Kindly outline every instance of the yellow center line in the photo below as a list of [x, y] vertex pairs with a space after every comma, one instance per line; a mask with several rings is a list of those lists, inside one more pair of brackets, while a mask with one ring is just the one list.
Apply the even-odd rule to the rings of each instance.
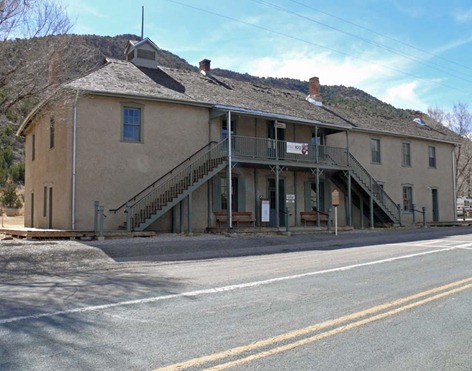
[[[388, 309], [395, 307], [420, 298], [453, 288], [454, 287], [472, 282], [472, 277], [461, 280], [412, 295], [389, 302], [364, 310], [343, 316], [336, 319], [326, 321], [300, 329], [242, 346], [237, 347], [220, 352], [178, 363], [154, 370], [156, 371], [180, 370], [216, 361], [238, 355], [243, 353], [272, 345], [330, 327], [335, 326]], [[354, 324], [350, 324], [312, 337], [316, 338], [324, 334], [331, 334], [321, 337], [332, 336], [331, 332], [347, 326], [351, 326]], [[415, 306], [423, 304], [423, 301], [413, 303]], [[374, 316], [362, 321], [370, 320], [371, 323]], [[432, 298], [438, 298], [443, 296], [435, 295]], [[431, 298], [428, 298], [424, 303], [429, 302]], [[396, 309], [396, 310], [409, 307], [408, 306]], [[382, 316], [393, 311], [379, 315]], [[450, 296], [451, 291], [446, 292]], [[293, 344], [290, 344], [279, 348], [288, 346]], [[456, 290], [462, 291], [462, 288]], [[356, 324], [363, 321], [353, 323]], [[472, 285], [467, 285], [466, 288]], [[267, 352], [262, 352], [261, 355]], [[306, 341], [306, 339], [300, 341]]]
[[413, 303], [383, 313], [339, 327], [329, 331], [282, 346], [281, 346], [240, 359], [213, 367], [206, 369], [214, 371], [223, 370], [273, 355], [315, 342], [320, 340], [349, 330], [358, 327], [383, 319], [402, 312], [425, 304], [453, 294], [472, 288], [472, 284], [469, 284]]

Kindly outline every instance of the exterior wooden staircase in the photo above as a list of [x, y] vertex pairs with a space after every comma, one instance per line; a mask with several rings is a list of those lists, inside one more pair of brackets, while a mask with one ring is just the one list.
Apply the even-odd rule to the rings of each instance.
[[209, 144], [205, 151], [200, 150], [195, 154], [159, 179], [136, 196], [129, 200], [119, 208], [111, 211], [115, 212], [124, 206], [126, 207], [126, 222], [123, 228], [129, 231], [143, 231], [167, 212], [193, 192], [222, 170], [227, 166], [227, 138], [213, 146], [210, 146], [213, 142]]
[[[363, 210], [366, 217], [370, 217], [370, 199], [372, 196], [374, 223], [377, 225], [388, 226], [401, 224], [400, 213], [399, 207], [383, 189], [381, 186], [363, 166], [359, 162], [352, 154], [349, 154], [349, 162], [351, 181], [352, 198], [353, 204], [359, 205], [362, 201], [364, 205]], [[347, 191], [347, 176], [341, 170], [331, 177], [332, 180], [346, 195]]]

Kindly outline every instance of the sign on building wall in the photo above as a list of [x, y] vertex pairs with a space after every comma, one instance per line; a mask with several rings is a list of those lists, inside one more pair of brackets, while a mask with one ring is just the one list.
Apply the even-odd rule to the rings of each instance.
[[262, 223], [266, 223], [270, 222], [270, 201], [265, 199], [261, 200], [261, 221]]
[[295, 194], [286, 194], [286, 203], [295, 203]]
[[308, 143], [301, 143], [291, 142], [287, 142], [287, 153], [300, 154], [304, 155], [308, 155]]

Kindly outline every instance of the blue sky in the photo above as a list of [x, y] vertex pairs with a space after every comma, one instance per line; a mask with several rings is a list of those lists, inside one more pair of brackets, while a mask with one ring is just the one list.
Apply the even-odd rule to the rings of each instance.
[[472, 4], [469, 0], [342, 0], [327, 1], [297, 0], [143, 0], [136, 2], [121, 0], [62, 0], [75, 22], [73, 32], [79, 34], [117, 35], [127, 33], [141, 34], [141, 5], [145, 7], [145, 36], [150, 38], [160, 47], [178, 55], [194, 65], [204, 58], [212, 59], [212, 66], [260, 76], [288, 77], [306, 80], [313, 76], [319, 76], [321, 84], [353, 86], [397, 107], [425, 110], [432, 105], [449, 110], [454, 104], [461, 102], [472, 105]]

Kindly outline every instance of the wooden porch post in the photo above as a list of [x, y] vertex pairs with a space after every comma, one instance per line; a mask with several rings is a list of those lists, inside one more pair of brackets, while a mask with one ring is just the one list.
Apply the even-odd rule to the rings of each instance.
[[363, 208], [364, 206], [363, 201], [361, 196], [360, 199], [360, 223], [361, 229], [364, 229], [364, 221], [363, 219], [364, 215]]
[[227, 126], [228, 136], [227, 134], [228, 142], [228, 159], [227, 182], [227, 209], [228, 213], [227, 222], [230, 229], [233, 227], [232, 218], [232, 180], [231, 176], [232, 164], [232, 148], [231, 144], [232, 140], [231, 131], [232, 130], [231, 123], [231, 111], [228, 111], [227, 116]]
[[347, 174], [348, 178], [348, 203], [347, 207], [348, 219], [348, 226], [352, 226], [352, 197], [351, 178], [351, 171], [349, 170]]
[[278, 150], [278, 122], [277, 119], [274, 123], [275, 139], [275, 144], [276, 166], [275, 183], [276, 195], [276, 206], [275, 204], [276, 210], [276, 227], [279, 228], [280, 226], [279, 209], [280, 205], [279, 200], [279, 171]]
[[188, 200], [188, 221], [188, 234], [191, 235], [192, 233], [192, 192], [190, 192], [187, 198]]
[[183, 234], [184, 232], [184, 205], [183, 201], [184, 200], [180, 201], [180, 233]]
[[[319, 168], [316, 168], [316, 205], [317, 211], [322, 211], [318, 209], [320, 208], [320, 199], [319, 195], [320, 189], [320, 172]], [[320, 221], [319, 214], [317, 214], [317, 227], [320, 227]]]
[[373, 204], [374, 204], [373, 200], [372, 189], [372, 177], [370, 177], [370, 188], [371, 192], [370, 197], [370, 229], [374, 229], [374, 215]]

